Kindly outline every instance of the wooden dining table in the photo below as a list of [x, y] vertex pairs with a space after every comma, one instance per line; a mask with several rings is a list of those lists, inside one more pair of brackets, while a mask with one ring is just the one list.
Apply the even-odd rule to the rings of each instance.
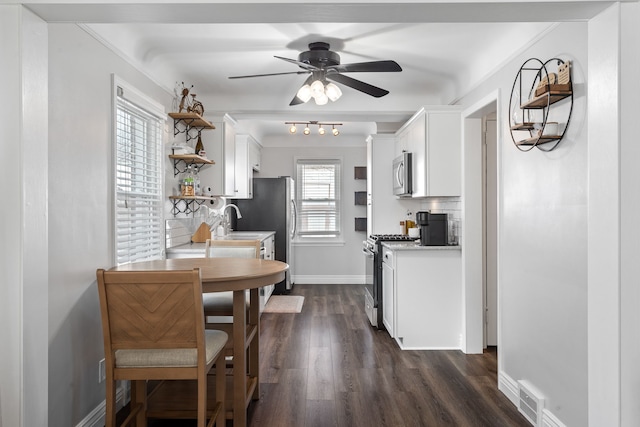
[[[233, 291], [233, 320], [231, 331], [233, 350], [233, 393], [232, 402], [234, 427], [247, 426], [247, 408], [251, 400], [259, 400], [259, 301], [258, 288], [282, 281], [288, 268], [287, 264], [279, 261], [271, 260], [240, 258], [180, 258], [132, 263], [112, 268], [111, 271], [166, 271], [200, 269], [203, 293], [214, 292]], [[247, 317], [246, 290], [250, 290], [249, 295], [249, 312]]]

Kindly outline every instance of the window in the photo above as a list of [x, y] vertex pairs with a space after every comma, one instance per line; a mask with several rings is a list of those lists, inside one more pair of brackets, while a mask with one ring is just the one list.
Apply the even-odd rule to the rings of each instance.
[[340, 183], [341, 169], [341, 161], [337, 159], [297, 159], [296, 197], [298, 208], [298, 235], [302, 237], [337, 237], [340, 233], [340, 199], [341, 187]]
[[164, 246], [163, 209], [162, 196], [163, 189], [162, 178], [162, 128], [164, 112], [155, 104], [121, 83], [115, 82], [115, 148], [114, 152], [115, 208], [115, 260], [117, 265], [133, 262], [154, 259], [161, 259]]

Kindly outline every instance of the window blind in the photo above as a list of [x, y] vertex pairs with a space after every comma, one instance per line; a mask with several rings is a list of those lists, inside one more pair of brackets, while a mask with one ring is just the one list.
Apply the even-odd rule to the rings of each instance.
[[340, 178], [341, 161], [336, 159], [297, 159], [297, 183], [298, 227], [298, 235], [303, 236], [332, 237], [340, 235], [340, 195], [341, 191]]
[[123, 95], [123, 90], [119, 87], [116, 102], [116, 123], [115, 172], [115, 245], [117, 265], [144, 260], [161, 259], [164, 246], [164, 239], [162, 191], [163, 192], [161, 151], [162, 143], [162, 119], [126, 99]]

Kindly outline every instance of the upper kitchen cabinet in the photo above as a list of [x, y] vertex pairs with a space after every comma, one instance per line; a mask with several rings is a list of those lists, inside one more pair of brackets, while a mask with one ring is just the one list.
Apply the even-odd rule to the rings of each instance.
[[215, 164], [201, 171], [200, 176], [201, 185], [205, 188], [210, 186], [212, 195], [216, 196], [235, 197], [236, 193], [235, 172], [236, 130], [237, 122], [231, 117], [226, 114], [221, 122], [216, 122], [214, 126], [221, 131], [215, 132], [211, 132], [212, 138], [204, 142], [208, 158], [215, 159]]
[[366, 139], [367, 145], [367, 163], [366, 172], [367, 204], [366, 208], [367, 216], [367, 235], [374, 234], [397, 234], [399, 227], [399, 221], [405, 218], [408, 210], [414, 212], [418, 206], [417, 201], [409, 200], [399, 200], [393, 195], [392, 176], [392, 160], [394, 153], [394, 145], [395, 139], [394, 134], [376, 134], [370, 136]]
[[243, 199], [249, 199], [253, 198], [253, 171], [260, 171], [261, 153], [262, 146], [250, 135], [236, 135], [235, 160], [235, 181], [236, 185], [234, 198]]
[[447, 109], [427, 110], [423, 107], [396, 132], [395, 149], [395, 155], [399, 156], [404, 150], [412, 153], [412, 171], [413, 177], [412, 184], [413, 188], [412, 197], [416, 198], [429, 197], [460, 196], [461, 192], [461, 114], [457, 108]]

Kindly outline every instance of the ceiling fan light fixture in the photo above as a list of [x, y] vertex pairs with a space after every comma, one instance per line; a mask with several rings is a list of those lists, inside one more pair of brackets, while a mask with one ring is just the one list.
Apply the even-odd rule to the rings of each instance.
[[296, 96], [302, 101], [305, 103], [309, 101], [311, 99], [312, 95], [311, 87], [305, 83], [298, 91]]
[[315, 80], [315, 81], [311, 83], [311, 93], [312, 95], [316, 100], [321, 97], [326, 96], [325, 94], [325, 90], [323, 82], [320, 80]]
[[317, 105], [324, 105], [328, 103], [329, 99], [323, 92], [320, 96], [314, 97]]
[[325, 93], [329, 99], [333, 102], [340, 98], [342, 94], [342, 92], [338, 86], [332, 83], [328, 83], [325, 87]]

